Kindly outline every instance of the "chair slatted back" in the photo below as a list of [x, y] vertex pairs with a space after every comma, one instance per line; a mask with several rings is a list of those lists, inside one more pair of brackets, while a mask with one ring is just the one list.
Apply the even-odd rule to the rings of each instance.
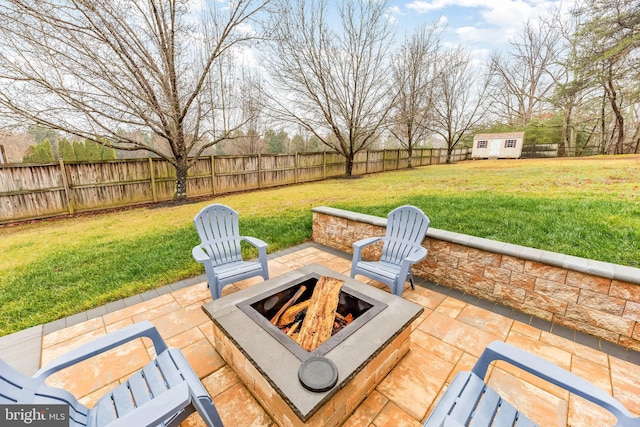
[[70, 426], [86, 426], [88, 418], [88, 408], [78, 402], [76, 398], [70, 393], [65, 390], [47, 386], [43, 381], [29, 377], [16, 370], [0, 359], [0, 404], [36, 404], [40, 405], [55, 404], [64, 404], [69, 405]]
[[445, 419], [450, 418], [452, 425], [468, 425], [518, 427], [536, 427], [536, 425], [522, 413], [496, 393], [493, 389], [486, 385], [481, 378], [469, 372], [462, 372], [459, 377], [457, 376], [452, 384], [456, 399]]
[[[134, 411], [136, 407], [140, 406], [156, 397], [162, 395], [168, 390], [184, 383], [180, 370], [183, 366], [176, 366], [181, 359], [172, 359], [173, 349], [159, 354], [156, 359], [128, 378], [124, 384], [106, 393], [96, 404], [92, 410], [91, 421], [98, 425], [105, 425], [130, 412]], [[185, 414], [178, 412], [167, 417], [167, 422], [179, 417], [183, 419]]]
[[430, 223], [429, 218], [419, 209], [413, 206], [404, 205], [397, 208], [390, 212], [387, 218], [387, 224], [385, 240], [382, 250], [382, 254], [381, 261], [397, 265], [413, 251], [415, 247], [421, 245]]
[[236, 211], [226, 206], [218, 204], [213, 204], [201, 210], [195, 217], [194, 222], [199, 236], [206, 252], [212, 258], [214, 265], [220, 265], [242, 261], [238, 215]]

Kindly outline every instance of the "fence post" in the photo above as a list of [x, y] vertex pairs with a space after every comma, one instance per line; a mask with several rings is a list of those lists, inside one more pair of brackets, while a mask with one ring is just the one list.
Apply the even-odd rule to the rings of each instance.
[[365, 171], [365, 175], [368, 174], [369, 174], [369, 166], [370, 158], [369, 154], [370, 154], [369, 150], [366, 150], [366, 156]]
[[297, 184], [298, 182], [298, 178], [299, 160], [298, 153], [296, 150], [295, 154], [294, 167], [294, 183]]
[[397, 151], [396, 166], [396, 170], [399, 170], [401, 151], [399, 148]]
[[258, 164], [257, 168], [258, 176], [258, 189], [261, 189], [262, 187], [261, 167], [261, 155], [259, 152], [257, 156], [258, 158]]
[[212, 189], [212, 193], [215, 197], [216, 194], [215, 185], [215, 156], [213, 155], [211, 155], [211, 169]]
[[150, 156], [148, 159], [149, 163], [150, 175], [151, 184], [152, 198], [154, 203], [158, 201], [157, 198], [157, 194], [155, 182], [155, 173], [153, 164], [153, 160]]
[[73, 214], [74, 212], [73, 194], [71, 193], [71, 189], [69, 185], [69, 181], [63, 159], [64, 158], [60, 157], [59, 162], [64, 189], [65, 195], [67, 202], [68, 206], [69, 214]]
[[386, 157], [387, 149], [383, 149], [383, 167], [382, 172], [385, 172], [386, 170]]
[[323, 156], [323, 179], [325, 179], [327, 178], [326, 167], [326, 151], [324, 151], [322, 152]]

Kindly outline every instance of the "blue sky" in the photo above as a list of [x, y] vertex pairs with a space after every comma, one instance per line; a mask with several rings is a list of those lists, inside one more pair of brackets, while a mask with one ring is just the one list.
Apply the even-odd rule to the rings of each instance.
[[521, 32], [522, 25], [528, 20], [535, 21], [539, 16], [552, 9], [557, 9], [560, 5], [568, 9], [568, 2], [545, 0], [420, 0], [403, 1], [398, 0], [389, 0], [391, 19], [398, 25], [399, 37], [403, 38], [405, 33], [410, 34], [413, 29], [425, 23], [429, 24], [439, 20], [447, 25], [447, 32], [444, 37], [446, 42], [452, 44], [459, 44], [471, 49], [476, 57], [484, 57], [493, 51], [505, 49], [508, 45], [508, 40]]

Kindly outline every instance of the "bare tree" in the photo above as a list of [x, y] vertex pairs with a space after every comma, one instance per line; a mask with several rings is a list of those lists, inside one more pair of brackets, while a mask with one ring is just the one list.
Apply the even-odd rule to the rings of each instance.
[[[212, 0], [205, 0], [201, 9], [191, 9], [188, 0], [132, 0], [125, 2], [110, 0], [5, 0], [0, 11], [0, 107], [14, 118], [62, 131], [121, 150], [145, 150], [168, 160], [176, 169], [175, 199], [182, 200], [187, 196], [187, 171], [203, 151], [225, 137], [241, 124], [213, 126], [219, 121], [220, 101], [204, 95], [216, 93], [210, 85], [221, 80], [215, 77], [216, 64], [236, 46], [253, 38], [255, 34], [244, 30], [269, 0], [238, 0], [225, 4]], [[128, 136], [140, 130], [161, 137], [162, 147], [150, 146]]]
[[549, 17], [548, 25], [556, 28], [560, 36], [556, 63], [559, 71], [553, 75], [555, 85], [549, 99], [552, 105], [561, 112], [563, 119], [561, 140], [558, 146], [558, 157], [573, 155], [577, 152], [577, 146], [576, 117], [582, 106], [589, 87], [583, 71], [577, 60], [577, 40], [575, 33], [577, 23], [576, 19], [564, 19], [559, 10]]
[[265, 118], [264, 111], [265, 105], [263, 84], [259, 75], [251, 74], [249, 70], [245, 70], [243, 76], [242, 93], [243, 91], [242, 104], [242, 110], [245, 118], [244, 123], [246, 145], [245, 154], [257, 154], [265, 151], [266, 147], [261, 135], [265, 132]]
[[[603, 91], [601, 114], [601, 135], [604, 146], [608, 146], [607, 153], [618, 154], [625, 152], [625, 144], [630, 152], [634, 149], [635, 132], [624, 119], [633, 117], [634, 111], [640, 99], [640, 94], [637, 88], [637, 80], [640, 76], [640, 57], [638, 53], [640, 46], [640, 5], [638, 0], [585, 0], [575, 13], [583, 20], [576, 31], [580, 40], [579, 51], [581, 65], [591, 80], [600, 84]], [[608, 119], [606, 103], [610, 109], [611, 120]]]
[[318, 138], [327, 146], [343, 155], [346, 160], [346, 173], [351, 176], [354, 156], [372, 144], [379, 136], [389, 112], [388, 93], [389, 66], [387, 58], [392, 36], [391, 28], [386, 15], [387, 10], [386, 1], [354, 0], [338, 1], [337, 18], [330, 22], [329, 0], [279, 0], [271, 27], [273, 32], [265, 62], [277, 91], [271, 99], [272, 113], [279, 119], [299, 124]]
[[[233, 112], [236, 117], [233, 121], [243, 124], [234, 131], [228, 134], [226, 139], [220, 143], [222, 150], [226, 153], [238, 155], [251, 155], [266, 152], [266, 146], [262, 136], [266, 130], [264, 108], [264, 93], [260, 76], [247, 66], [241, 66], [233, 65], [233, 73], [228, 73], [235, 81], [235, 87], [228, 89], [229, 94], [237, 91], [234, 97], [239, 101], [237, 107], [232, 109], [226, 108], [224, 112], [227, 121], [233, 120], [229, 117]], [[225, 93], [224, 99], [228, 99], [228, 94]]]
[[491, 71], [493, 79], [491, 92], [493, 96], [492, 104], [496, 114], [512, 126], [524, 127], [528, 124], [536, 110], [540, 111], [546, 99], [554, 88], [553, 74], [557, 53], [556, 48], [560, 36], [553, 26], [542, 21], [538, 26], [529, 22], [524, 26], [522, 34], [510, 43], [511, 48], [508, 52], [501, 54], [496, 53], [491, 56]]
[[399, 51], [395, 56], [392, 65], [391, 79], [394, 88], [390, 95], [395, 100], [391, 104], [390, 122], [389, 131], [408, 152], [408, 166], [411, 167], [412, 152], [415, 145], [427, 139], [431, 132], [427, 126], [432, 105], [432, 98], [434, 91], [434, 83], [440, 51], [440, 36], [443, 29], [434, 24], [429, 27], [423, 26], [416, 30], [412, 37], [404, 42]]
[[443, 53], [440, 63], [440, 67], [435, 80], [435, 93], [432, 98], [433, 102], [432, 114], [429, 128], [444, 139], [447, 145], [446, 163], [451, 163], [451, 156], [453, 151], [467, 133], [485, 116], [488, 100], [486, 96], [489, 80], [482, 72], [481, 67], [474, 63], [468, 52], [461, 48]]

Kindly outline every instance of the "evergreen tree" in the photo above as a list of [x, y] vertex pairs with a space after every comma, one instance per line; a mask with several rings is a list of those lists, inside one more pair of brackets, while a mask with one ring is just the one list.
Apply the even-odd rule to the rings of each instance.
[[101, 160], [115, 160], [117, 157], [115, 149], [107, 147], [103, 145], [98, 144], [99, 151], [99, 155]]
[[102, 160], [99, 146], [96, 142], [89, 140], [85, 140], [84, 144], [85, 148], [85, 152], [86, 158], [81, 159], [87, 161], [93, 161], [91, 162]]
[[562, 115], [557, 114], [551, 117], [543, 119], [535, 119], [530, 121], [525, 130], [525, 145], [544, 144], [556, 144], [562, 142]]
[[55, 158], [51, 144], [49, 140], [46, 139], [35, 145], [30, 146], [27, 151], [23, 157], [23, 162], [28, 163], [50, 163], [55, 161]]
[[73, 146], [65, 137], [58, 142], [58, 154], [59, 158], [61, 158], [65, 161], [76, 161], [76, 155]]
[[73, 144], [73, 149], [75, 153], [76, 160], [79, 161], [86, 161], [87, 159], [86, 147], [85, 146], [82, 142], [78, 141], [74, 141]]
[[267, 149], [269, 153], [276, 154], [281, 154], [285, 152], [288, 144], [289, 137], [287, 133], [283, 130], [276, 131], [272, 129], [270, 129], [265, 132], [264, 137], [267, 145]]

